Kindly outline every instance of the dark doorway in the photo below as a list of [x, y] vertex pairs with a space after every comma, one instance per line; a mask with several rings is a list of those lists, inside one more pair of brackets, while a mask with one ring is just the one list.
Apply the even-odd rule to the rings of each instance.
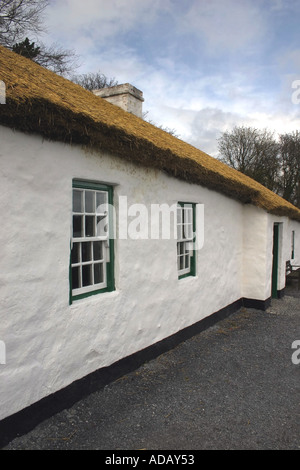
[[279, 224], [275, 222], [273, 229], [273, 255], [272, 276], [272, 298], [278, 298], [278, 277], [279, 255]]

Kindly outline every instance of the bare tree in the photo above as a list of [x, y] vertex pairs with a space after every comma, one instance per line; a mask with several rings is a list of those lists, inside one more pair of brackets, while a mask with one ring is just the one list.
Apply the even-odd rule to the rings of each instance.
[[10, 48], [18, 41], [21, 41], [28, 32], [37, 35], [44, 31], [43, 22], [43, 15], [45, 8], [49, 5], [49, 0], [0, 0], [0, 44]]
[[40, 49], [40, 53], [34, 60], [40, 65], [58, 74], [62, 75], [69, 76], [79, 67], [78, 60], [78, 56], [71, 50], [65, 49], [55, 43], [47, 47], [42, 43], [39, 44]]
[[91, 73], [76, 75], [72, 76], [71, 79], [74, 83], [78, 84], [84, 88], [90, 91], [118, 85], [118, 82], [113, 78], [108, 78], [103, 74], [100, 71], [96, 73]]
[[280, 168], [279, 157], [279, 146], [272, 133], [267, 130], [260, 130], [249, 127], [235, 127], [232, 132], [225, 132], [218, 141], [218, 145], [220, 156], [220, 160], [254, 179], [270, 189], [274, 191], [278, 191], [278, 181]]
[[[31, 35], [38, 38], [41, 33], [45, 31], [44, 22], [44, 11], [49, 4], [49, 0], [0, 0], [0, 44], [19, 53], [26, 56], [24, 52], [24, 44], [27, 39], [27, 52], [30, 47], [30, 42], [27, 36]], [[70, 50], [66, 50], [54, 44], [49, 47], [39, 42], [35, 50], [39, 49], [38, 53], [31, 57], [27, 55], [30, 58], [41, 65], [57, 73], [64, 75], [68, 75], [73, 72], [78, 67], [76, 54]]]
[[296, 131], [289, 134], [282, 134], [279, 136], [280, 140], [280, 157], [282, 172], [280, 182], [280, 188], [279, 186], [280, 193], [284, 198], [300, 208], [300, 131]]

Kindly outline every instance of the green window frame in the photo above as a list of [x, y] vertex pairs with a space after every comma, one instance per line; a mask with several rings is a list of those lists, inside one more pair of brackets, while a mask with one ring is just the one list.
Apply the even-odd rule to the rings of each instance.
[[72, 185], [72, 228], [70, 250], [70, 304], [75, 300], [81, 299], [92, 295], [115, 290], [114, 277], [114, 247], [113, 224], [113, 190], [112, 186], [79, 180], [73, 180]]
[[177, 205], [177, 260], [178, 278], [181, 279], [190, 276], [196, 276], [196, 253], [195, 249], [196, 233], [196, 203], [178, 202]]

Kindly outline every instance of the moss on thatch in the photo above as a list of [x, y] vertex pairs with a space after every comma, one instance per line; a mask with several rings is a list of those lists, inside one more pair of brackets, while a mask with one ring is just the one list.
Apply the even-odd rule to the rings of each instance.
[[164, 131], [108, 102], [77, 85], [0, 46], [0, 79], [6, 83], [6, 105], [0, 105], [0, 124], [31, 133], [38, 133], [49, 139], [85, 145], [93, 149], [105, 150], [137, 164], [159, 169], [177, 178], [213, 189], [244, 203], [251, 203], [271, 213], [300, 220], [300, 210], [277, 195], [253, 180], [199, 150]]

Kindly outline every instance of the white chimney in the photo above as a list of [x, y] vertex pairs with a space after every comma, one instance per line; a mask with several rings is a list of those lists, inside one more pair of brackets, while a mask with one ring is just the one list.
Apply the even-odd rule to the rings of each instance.
[[135, 115], [142, 118], [142, 104], [144, 100], [142, 92], [133, 86], [128, 83], [124, 84], [118, 85], [112, 87], [94, 90], [93, 91], [94, 94], [105, 99], [111, 103], [120, 107], [126, 111]]

